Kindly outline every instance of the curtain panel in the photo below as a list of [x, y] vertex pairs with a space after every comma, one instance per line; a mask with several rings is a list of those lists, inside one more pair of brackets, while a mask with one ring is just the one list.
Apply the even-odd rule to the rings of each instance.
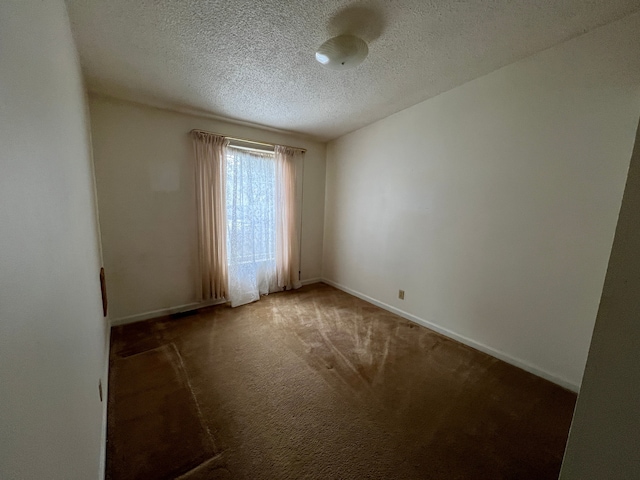
[[270, 152], [263, 153], [238, 149], [231, 147], [227, 149], [226, 201], [227, 205], [227, 250], [229, 270], [229, 301], [233, 307], [259, 300], [260, 296], [279, 290], [276, 279], [276, 183], [274, 154]]
[[276, 270], [278, 286], [283, 289], [294, 289], [300, 287], [299, 272], [300, 250], [298, 226], [299, 209], [296, 199], [296, 181], [304, 153], [304, 150], [283, 146], [275, 145], [276, 173]]
[[228, 294], [228, 281], [226, 200], [226, 148], [229, 142], [225, 137], [198, 131], [192, 131], [192, 136], [195, 153], [196, 165], [196, 188], [199, 258], [199, 280], [201, 301], [226, 298]]

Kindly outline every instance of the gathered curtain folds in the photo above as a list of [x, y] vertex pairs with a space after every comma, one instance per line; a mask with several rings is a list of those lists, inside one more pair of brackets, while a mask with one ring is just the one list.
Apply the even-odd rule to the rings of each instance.
[[228, 298], [228, 269], [226, 231], [227, 227], [226, 208], [226, 148], [229, 142], [225, 137], [198, 131], [193, 131], [192, 136], [195, 151], [197, 212], [198, 226], [200, 301], [216, 299]]
[[305, 150], [276, 145], [274, 154], [254, 152], [248, 153], [242, 149], [229, 147], [229, 138], [200, 131], [192, 131], [195, 155], [197, 216], [199, 255], [199, 297], [201, 301], [226, 298], [233, 307], [258, 300], [261, 295], [281, 290], [295, 289], [301, 286], [299, 278], [300, 256], [298, 223], [300, 212], [296, 196], [298, 176]]
[[299, 168], [304, 154], [304, 150], [284, 146], [276, 145], [275, 150], [276, 173], [276, 274], [278, 287], [285, 289], [295, 289], [301, 286], [299, 275], [300, 260], [298, 222], [299, 212], [296, 197], [296, 186]]

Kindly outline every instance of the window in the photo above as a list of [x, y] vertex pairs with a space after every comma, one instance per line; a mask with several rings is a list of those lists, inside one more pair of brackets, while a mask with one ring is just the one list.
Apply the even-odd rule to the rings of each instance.
[[274, 153], [230, 146], [226, 151], [226, 202], [227, 224], [227, 258], [229, 270], [230, 293], [232, 305], [247, 303], [258, 299], [259, 295], [268, 293], [277, 287], [276, 272], [276, 167]]
[[205, 300], [226, 298], [234, 307], [258, 299], [261, 294], [300, 287], [300, 206], [302, 190], [301, 177], [305, 149], [281, 145], [272, 145], [273, 152], [248, 148], [241, 144], [230, 145], [230, 140], [252, 144], [257, 142], [235, 139], [200, 130], [192, 130], [191, 135], [194, 141], [199, 260], [199, 276], [200, 300]]

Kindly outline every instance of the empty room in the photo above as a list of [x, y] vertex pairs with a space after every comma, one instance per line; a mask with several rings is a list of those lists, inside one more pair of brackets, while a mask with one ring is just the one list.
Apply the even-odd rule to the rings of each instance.
[[1, 0], [0, 9], [0, 478], [10, 480], [249, 479], [624, 480], [640, 477], [640, 0], [448, 1], [98, 0]]

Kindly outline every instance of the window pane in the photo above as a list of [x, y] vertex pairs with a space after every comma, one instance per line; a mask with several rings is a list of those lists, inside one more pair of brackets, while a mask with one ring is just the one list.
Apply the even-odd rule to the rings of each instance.
[[229, 265], [275, 260], [276, 243], [275, 228], [275, 162], [273, 154], [261, 153], [229, 148], [227, 159], [227, 180], [226, 185], [228, 244]]

